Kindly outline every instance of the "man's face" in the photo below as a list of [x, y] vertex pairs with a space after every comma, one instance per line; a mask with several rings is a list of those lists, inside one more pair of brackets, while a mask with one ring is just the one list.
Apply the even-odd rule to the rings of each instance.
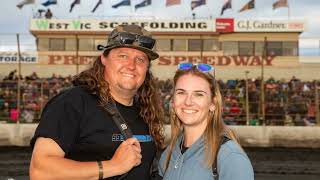
[[131, 48], [121, 47], [123, 48], [118, 48], [112, 49], [109, 53], [107, 57], [101, 56], [101, 60], [105, 67], [105, 80], [108, 81], [111, 93], [125, 93], [134, 94], [144, 82], [146, 75], [147, 70], [148, 72], [149, 63], [148, 56], [143, 52], [139, 50]]

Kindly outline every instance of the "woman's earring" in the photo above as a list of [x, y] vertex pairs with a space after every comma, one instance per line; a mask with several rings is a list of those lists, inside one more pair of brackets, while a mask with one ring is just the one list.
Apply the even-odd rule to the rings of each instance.
[[209, 115], [212, 116], [213, 116], [214, 112], [211, 110], [209, 110]]
[[215, 106], [210, 106], [209, 110], [210, 112], [214, 112], [215, 108]]

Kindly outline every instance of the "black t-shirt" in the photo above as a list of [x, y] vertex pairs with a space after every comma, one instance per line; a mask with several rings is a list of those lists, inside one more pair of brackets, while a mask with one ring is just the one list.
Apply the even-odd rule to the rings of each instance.
[[[99, 104], [97, 96], [92, 94], [80, 87], [75, 87], [61, 93], [49, 101], [43, 111], [40, 122], [30, 143], [32, 147], [38, 137], [44, 137], [53, 139], [62, 149], [65, 153], [65, 158], [80, 161], [88, 161], [107, 160], [111, 159], [115, 151], [121, 143], [123, 139], [120, 131], [112, 119]], [[155, 144], [150, 135], [148, 126], [139, 115], [139, 108], [137, 105], [131, 106], [126, 106], [116, 103], [118, 109], [122, 116], [127, 122], [134, 135], [140, 142], [142, 150], [142, 164], [132, 169], [124, 179], [129, 180], [134, 179], [145, 180], [150, 179], [149, 174], [150, 167], [156, 151]]]

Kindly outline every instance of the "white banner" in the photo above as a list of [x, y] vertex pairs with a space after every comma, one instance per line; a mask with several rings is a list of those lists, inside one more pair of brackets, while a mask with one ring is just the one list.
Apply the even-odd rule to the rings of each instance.
[[107, 20], [94, 20], [76, 19], [72, 20], [50, 19], [51, 20], [45, 19], [32, 19], [31, 21], [30, 30], [33, 31], [91, 31], [89, 32], [95, 31], [111, 31], [117, 26], [121, 24], [135, 24], [139, 25], [143, 27], [147, 30], [153, 32], [151, 31], [160, 32], [215, 32], [215, 20], [184, 20], [178, 21], [172, 20], [156, 20], [152, 21], [148, 20], [126, 20], [128, 21], [122, 20], [113, 21]]
[[283, 20], [245, 20], [235, 19], [234, 27], [234, 31], [237, 32], [303, 32], [304, 28], [304, 23], [303, 21]]
[[[7, 51], [9, 52], [0, 52], [0, 63], [19, 63], [19, 57], [17, 52], [13, 52]], [[38, 59], [37, 52], [21, 52], [21, 63], [38, 63]]]
[[[42, 31], [65, 32], [80, 31], [78, 32], [111, 31], [117, 26], [121, 24], [136, 24], [143, 27], [147, 30], [153, 32], [217, 32], [216, 27], [216, 19], [192, 20], [122, 20], [100, 20], [78, 19], [31, 19], [30, 31]], [[264, 20], [242, 19], [234, 19], [230, 18], [231, 22], [230, 26], [233, 26], [229, 32], [298, 32], [303, 32], [305, 28], [304, 25], [304, 21], [300, 20]]]

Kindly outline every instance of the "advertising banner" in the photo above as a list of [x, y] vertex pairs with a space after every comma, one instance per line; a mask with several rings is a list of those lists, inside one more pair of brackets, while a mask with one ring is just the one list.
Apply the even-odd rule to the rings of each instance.
[[71, 20], [55, 19], [31, 19], [30, 31], [60, 31], [64, 32], [73, 31], [78, 31], [83, 32], [90, 31], [111, 31], [117, 26], [121, 24], [135, 24], [143, 27], [147, 30], [153, 32], [151, 31], [162, 32], [215, 32], [215, 23], [211, 20], [203, 19], [205, 20], [153, 20], [155, 21], [147, 20], [101, 20], [95, 20], [75, 19]]
[[[19, 63], [19, 56], [17, 52], [11, 51], [7, 51], [5, 52], [0, 52], [0, 63]], [[38, 61], [37, 52], [21, 52], [21, 63], [38, 63]]]

